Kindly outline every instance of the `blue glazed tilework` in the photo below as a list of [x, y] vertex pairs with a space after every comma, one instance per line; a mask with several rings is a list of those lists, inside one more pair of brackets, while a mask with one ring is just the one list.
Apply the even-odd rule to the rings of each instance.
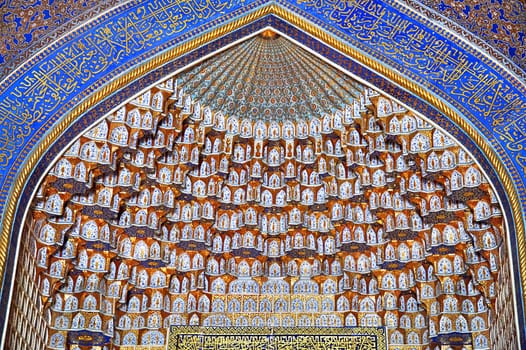
[[[0, 202], [6, 202], [15, 178], [29, 153], [49, 129], [78, 103], [119, 74], [164, 50], [188, 40], [218, 25], [255, 10], [266, 1], [217, 2], [198, 8], [187, 2], [174, 4], [166, 0], [153, 0], [129, 3], [104, 15], [45, 50], [0, 86]], [[388, 67], [392, 67], [440, 97], [459, 111], [484, 135], [501, 157], [516, 184], [524, 209], [526, 205], [526, 196], [524, 183], [526, 164], [526, 90], [523, 84], [494, 63], [425, 18], [411, 18], [397, 2], [388, 1], [350, 1], [345, 8], [335, 8], [333, 2], [313, 1], [278, 1], [281, 5], [307, 19]], [[173, 70], [223, 46], [224, 42], [217, 41], [208, 45], [205, 51], [193, 51], [171, 65], [146, 75], [139, 84], [130, 85], [97, 106], [72, 126], [73, 133], [84, 129], [111, 107], [169, 73], [168, 67]], [[371, 72], [347, 59], [336, 57], [336, 52], [298, 32], [290, 35], [328, 58], [358, 75], [373, 78]], [[444, 117], [414, 97], [416, 109], [430, 117], [461, 141], [466, 142], [479, 160], [485, 159], [465, 134]], [[406, 100], [408, 93], [380, 81], [372, 82], [397, 98]], [[51, 160], [72, 136], [61, 138], [43, 159]], [[292, 33], [294, 28], [268, 16], [258, 25], [272, 24]], [[34, 185], [47, 163], [41, 161], [30, 183]], [[235, 33], [241, 37], [256, 29], [245, 28]], [[28, 204], [27, 192], [21, 204]]]
[[[18, 167], [37, 139], [36, 132], [44, 126], [54, 122], [83, 98], [117, 74], [162, 50], [177, 44], [230, 19], [255, 9], [265, 1], [219, 2], [200, 7], [191, 2], [174, 4], [166, 0], [154, 0], [127, 4], [111, 11], [42, 52], [1, 86], [0, 115], [0, 176], [0, 200], [5, 200]], [[526, 92], [523, 85], [484, 57], [478, 57], [464, 44], [423, 18], [410, 18], [399, 4], [389, 1], [384, 2], [363, 0], [347, 3], [347, 7], [334, 7], [332, 2], [282, 1], [282, 5], [321, 26], [330, 32], [431, 90], [458, 109], [491, 143], [501, 155], [516, 183], [519, 191], [524, 191], [526, 152], [522, 146], [526, 141], [522, 125], [526, 123]]]
[[[80, 23], [91, 18], [123, 1], [93, 0], [49, 0], [37, 1], [7, 0], [0, 3], [4, 34], [0, 44], [0, 77], [5, 76], [19, 64], [50, 42]], [[418, 8], [425, 5], [482, 39], [488, 44], [495, 48], [524, 70], [526, 70], [526, 5], [518, 0], [507, 1], [501, 0], [442, 0], [438, 1], [424, 0], [405, 0], [409, 5]]]
[[519, 1], [495, 0], [442, 0], [438, 1], [430, 0], [421, 0], [422, 3], [440, 13], [449, 19], [454, 21], [463, 27], [484, 40], [489, 44], [497, 49], [526, 71], [526, 3]]
[[48, 43], [78, 24], [93, 17], [107, 9], [116, 5], [120, 1], [98, 0], [74, 0], [70, 1], [60, 0], [43, 0], [33, 1], [12, 0], [0, 2], [0, 6], [2, 17], [2, 23], [3, 35], [0, 41], [0, 78], [4, 77], [31, 54], [36, 52]]
[[[46, 129], [85, 96], [101, 86], [112, 77], [157, 52], [187, 39], [233, 17], [254, 9], [263, 2], [240, 3], [236, 2], [216, 3], [215, 8], [205, 7], [198, 10], [194, 7], [159, 0], [121, 7], [121, 12], [110, 12], [93, 22], [91, 26], [71, 35], [61, 45], [56, 44], [38, 56], [28, 70], [22, 70], [3, 84], [0, 105], [0, 165], [2, 189], [0, 199], [5, 200], [18, 167], [37, 139], [37, 131]], [[526, 137], [521, 126], [526, 120], [526, 94], [522, 85], [483, 57], [475, 57], [462, 42], [456, 43], [448, 33], [442, 33], [423, 18], [413, 19], [405, 15], [402, 9], [388, 3], [365, 1], [350, 3], [347, 8], [336, 8], [330, 3], [302, 1], [295, 5], [290, 1], [282, 4], [319, 25], [387, 65], [396, 69], [428, 88], [461, 111], [488, 139], [503, 158], [520, 191], [524, 190], [523, 182], [526, 153], [523, 148]]]

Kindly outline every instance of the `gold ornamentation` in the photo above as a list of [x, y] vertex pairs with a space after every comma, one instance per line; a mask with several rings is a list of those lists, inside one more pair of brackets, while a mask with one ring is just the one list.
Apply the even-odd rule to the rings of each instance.
[[167, 350], [192, 350], [196, 349], [217, 350], [224, 350], [289, 349], [312, 349], [316, 350], [329, 349], [372, 350], [386, 350], [387, 346], [385, 330], [381, 328], [358, 327], [348, 328], [267, 328], [233, 327], [210, 328], [202, 327], [171, 327], [169, 338]]
[[[119, 78], [112, 81], [89, 97], [63, 119], [41, 142], [33, 153], [29, 156], [25, 167], [21, 169], [13, 187], [11, 198], [18, 198], [35, 165], [47, 149], [69, 125], [85, 112], [115, 91], [125, 86], [137, 78], [182, 55], [229, 32], [266, 15], [272, 13], [282, 18], [313, 36], [319, 40], [335, 48], [368, 67], [383, 75], [411, 92], [427, 101], [441, 111], [464, 130], [477, 144], [495, 167], [509, 195], [515, 221], [520, 259], [521, 280], [526, 280], [526, 243], [524, 235], [524, 224], [522, 216], [520, 203], [512, 181], [504, 166], [489, 144], [470, 126], [468, 122], [442, 101], [420, 85], [402, 76], [369, 57], [358, 52], [344, 43], [296, 15], [276, 5], [272, 4], [261, 8], [256, 11], [179, 46], [156, 57]], [[13, 200], [7, 203], [5, 220], [0, 245], [0, 265], [4, 271], [7, 250], [17, 202]]]

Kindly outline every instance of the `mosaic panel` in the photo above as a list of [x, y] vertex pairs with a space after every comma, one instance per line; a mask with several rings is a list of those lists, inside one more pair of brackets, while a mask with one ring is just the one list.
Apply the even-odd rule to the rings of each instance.
[[481, 38], [504, 54], [523, 69], [526, 69], [526, 3], [519, 1], [493, 0], [442, 0], [438, 1], [426, 0], [419, 1], [428, 6], [449, 19], [454, 21]]
[[105, 10], [116, 5], [120, 1], [94, 0], [55, 1], [51, 0], [35, 1], [21, 1], [15, 0], [1, 2], [0, 7], [2, 11], [2, 24], [1, 28], [2, 38], [0, 42], [0, 80], [16, 67], [45, 45], [55, 39], [83, 21], [94, 17]]
[[[70, 2], [52, 1], [47, 0], [30, 2], [20, 1], [7, 1], [1, 5], [4, 14], [2, 19], [4, 24], [2, 28], [4, 37], [0, 44], [0, 77], [6, 75], [19, 64], [47, 44], [83, 21], [94, 17], [108, 8], [116, 6], [114, 1], [83, 1], [75, 0]], [[523, 4], [519, 1], [488, 0], [483, 3], [475, 1], [468, 2], [462, 1], [417, 1], [405, 0], [409, 5], [423, 12], [422, 3], [444, 15], [449, 19], [486, 41], [481, 46], [487, 43], [491, 45], [522, 68], [525, 69], [525, 45], [524, 28], [526, 19], [524, 13]], [[440, 15], [434, 12], [434, 17], [440, 21]]]

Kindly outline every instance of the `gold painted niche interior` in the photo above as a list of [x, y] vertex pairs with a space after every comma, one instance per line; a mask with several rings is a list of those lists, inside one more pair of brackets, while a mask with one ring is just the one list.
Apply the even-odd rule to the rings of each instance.
[[[491, 185], [469, 153], [444, 131], [374, 88], [363, 85], [277, 33], [264, 32], [164, 80], [109, 114], [79, 137], [55, 162], [41, 183], [24, 226], [7, 342], [9, 348], [84, 348], [117, 349], [135, 345], [165, 346], [169, 325], [308, 327], [387, 326], [390, 349], [436, 349], [448, 344], [460, 344], [460, 348], [486, 349], [500, 346], [501, 339], [513, 339], [513, 299], [501, 209]], [[24, 338], [28, 329], [39, 329], [31, 341]]]

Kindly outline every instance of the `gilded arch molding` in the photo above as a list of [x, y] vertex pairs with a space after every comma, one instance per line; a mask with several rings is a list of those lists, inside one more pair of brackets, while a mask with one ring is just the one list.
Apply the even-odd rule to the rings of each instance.
[[[454, 36], [393, 1], [351, 1], [345, 9], [335, 8], [332, 3], [265, 1], [226, 2], [201, 8], [192, 3], [172, 4], [162, 1], [135, 1], [114, 9], [59, 40], [30, 60], [5, 80], [0, 87], [1, 97], [0, 102], [2, 142], [0, 149], [0, 200], [7, 204], [2, 208], [2, 234], [0, 238], [0, 263], [3, 273], [2, 303], [8, 303], [10, 282], [16, 253], [17, 233], [15, 229], [22, 220], [23, 210], [31, 195], [31, 189], [45, 167], [47, 158], [58, 154], [61, 144], [67, 142], [76, 129], [90, 125], [89, 112], [104, 104], [107, 98], [120, 94], [132, 96], [124, 90], [149, 74], [153, 74], [178, 58], [190, 63], [205, 51], [194, 51], [203, 48], [213, 51], [236, 39], [232, 32], [241, 37], [258, 28], [249, 25], [269, 26], [287, 25], [290, 30], [310, 36], [312, 49], [335, 63], [335, 53], [341, 54], [371, 73], [402, 88], [399, 92], [417, 96], [421, 105], [431, 106], [449, 119], [442, 121], [445, 128], [458, 126], [455, 137], [471, 139], [483, 164], [495, 168], [489, 173], [493, 181], [502, 183], [501, 196], [507, 197], [512, 251], [519, 263], [520, 282], [516, 280], [518, 303], [523, 302], [522, 281], [526, 279], [526, 244], [524, 236], [524, 215], [526, 211], [524, 129], [526, 125], [526, 89], [523, 83], [498, 64]], [[518, 305], [519, 319], [524, 320], [522, 305]], [[51, 147], [55, 153], [45, 151]]]

